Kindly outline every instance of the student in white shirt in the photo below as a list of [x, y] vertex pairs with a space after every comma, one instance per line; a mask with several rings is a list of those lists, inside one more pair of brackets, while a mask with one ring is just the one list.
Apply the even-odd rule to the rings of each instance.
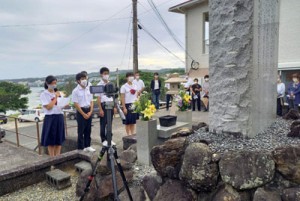
[[93, 96], [90, 92], [89, 88], [86, 86], [88, 86], [88, 82], [84, 73], [78, 73], [76, 76], [76, 80], [78, 84], [76, 88], [73, 90], [72, 95], [72, 100], [77, 111], [76, 116], [78, 128], [78, 149], [92, 152], [96, 150], [91, 147], [91, 125], [92, 121], [93, 103]]
[[45, 84], [44, 85], [45, 91], [41, 93], [40, 98], [43, 108], [45, 115], [42, 131], [41, 145], [47, 147], [48, 147], [48, 152], [51, 158], [55, 156], [60, 155], [62, 143], [65, 141], [65, 135], [64, 118], [63, 113], [61, 108], [57, 106], [57, 99], [61, 96], [59, 90], [58, 92], [56, 88], [57, 80], [54, 76], [46, 76]]
[[[106, 130], [107, 122], [107, 111], [105, 108], [105, 103], [108, 102], [112, 102], [113, 100], [113, 98], [112, 97], [108, 97], [103, 93], [98, 94], [94, 95], [97, 96], [97, 102], [99, 107], [100, 119], [100, 134], [101, 140], [104, 146], [107, 146], [108, 143], [107, 142]], [[108, 82], [109, 84], [109, 69], [106, 67], [102, 67], [100, 70], [101, 81], [98, 84], [98, 86], [105, 86]], [[111, 120], [113, 120], [113, 113], [115, 112], [111, 112]], [[112, 145], [116, 145], [115, 144], [112, 140]]]
[[135, 81], [134, 79], [133, 84], [137, 86], [138, 94], [139, 95], [143, 93], [141, 92], [143, 92], [145, 88], [145, 84], [144, 84], [143, 80], [140, 79], [140, 75], [138, 71], [136, 74], [135, 72]]
[[127, 82], [122, 86], [120, 91], [121, 95], [121, 99], [124, 115], [125, 113], [126, 119], [126, 120], [122, 122], [126, 125], [125, 126], [127, 135], [131, 135], [135, 133], [135, 126], [137, 118], [137, 113], [133, 113], [133, 112], [131, 109], [132, 103], [134, 103], [137, 99], [137, 86], [133, 84], [134, 78], [134, 74], [131, 72], [130, 72], [126, 74]]

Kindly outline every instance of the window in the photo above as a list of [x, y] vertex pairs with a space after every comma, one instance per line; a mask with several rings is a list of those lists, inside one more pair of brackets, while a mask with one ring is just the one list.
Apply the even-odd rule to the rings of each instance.
[[209, 52], [209, 13], [207, 12], [203, 14], [203, 54], [208, 54]]

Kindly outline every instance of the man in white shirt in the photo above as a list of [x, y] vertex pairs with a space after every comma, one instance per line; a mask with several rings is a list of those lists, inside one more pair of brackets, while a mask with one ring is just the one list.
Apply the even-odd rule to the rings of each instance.
[[[107, 134], [106, 130], [107, 122], [107, 111], [105, 108], [105, 103], [113, 101], [113, 98], [111, 97], [106, 97], [108, 96], [104, 93], [102, 93], [94, 95], [97, 96], [97, 102], [99, 107], [100, 119], [100, 135], [102, 143], [105, 146], [107, 146]], [[101, 81], [98, 84], [98, 86], [105, 86], [108, 82], [109, 84], [109, 69], [106, 67], [102, 67], [100, 70]], [[111, 112], [111, 121], [113, 118], [113, 112]], [[112, 140], [112, 145], [116, 145], [115, 144]]]
[[86, 86], [88, 86], [88, 82], [84, 73], [78, 73], [76, 76], [76, 80], [78, 84], [76, 88], [73, 90], [72, 95], [72, 100], [77, 111], [76, 116], [78, 128], [78, 149], [93, 152], [96, 150], [91, 147], [91, 125], [92, 121], [93, 103], [93, 96], [90, 92], [89, 88]]
[[140, 75], [137, 71], [137, 73], [135, 73], [135, 81], [134, 79], [133, 84], [137, 86], [138, 94], [139, 95], [142, 93], [145, 87], [145, 85], [143, 81], [143, 80], [140, 79]]

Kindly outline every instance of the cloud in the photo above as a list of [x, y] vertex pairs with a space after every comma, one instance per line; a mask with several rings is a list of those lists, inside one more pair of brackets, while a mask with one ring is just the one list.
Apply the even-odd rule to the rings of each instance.
[[[109, 66], [114, 70], [115, 68], [124, 69], [132, 68], [131, 27], [128, 37], [127, 32], [129, 27], [131, 14], [131, 1], [117, 0], [106, 1], [102, 0], [65, 0], [61, 1], [47, 0], [25, 0], [21, 3], [17, 0], [2, 0], [0, 10], [0, 26], [6, 25], [49, 24], [44, 26], [28, 26], [0, 27], [0, 79], [7, 79], [46, 76], [50, 74], [72, 74], [82, 70], [93, 71], [98, 71], [99, 66]], [[139, 61], [141, 68], [156, 68], [156, 66], [163, 68], [184, 66], [183, 64], [156, 44], [143, 30], [139, 30]], [[179, 48], [160, 23], [152, 11], [149, 12], [150, 7], [146, 0], [141, 0], [138, 9], [140, 20], [147, 29], [168, 48], [182, 59], [184, 59], [184, 51]], [[182, 0], [154, 0], [168, 24], [182, 42], [184, 39], [184, 16], [168, 12], [168, 8], [178, 3], [184, 2]], [[48, 25], [50, 24], [86, 21], [92, 20], [99, 20], [95, 22]], [[113, 14], [116, 14], [113, 18], [105, 22], [101, 20], [111, 17]]]

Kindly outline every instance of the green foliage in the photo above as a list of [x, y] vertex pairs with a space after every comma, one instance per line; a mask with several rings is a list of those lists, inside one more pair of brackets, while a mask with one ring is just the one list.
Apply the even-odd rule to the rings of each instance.
[[23, 96], [28, 94], [31, 93], [30, 89], [26, 86], [19, 84], [12, 83], [8, 82], [0, 82], [0, 112], [5, 112], [8, 110], [16, 110], [24, 108], [27, 108], [28, 100], [28, 98]]

